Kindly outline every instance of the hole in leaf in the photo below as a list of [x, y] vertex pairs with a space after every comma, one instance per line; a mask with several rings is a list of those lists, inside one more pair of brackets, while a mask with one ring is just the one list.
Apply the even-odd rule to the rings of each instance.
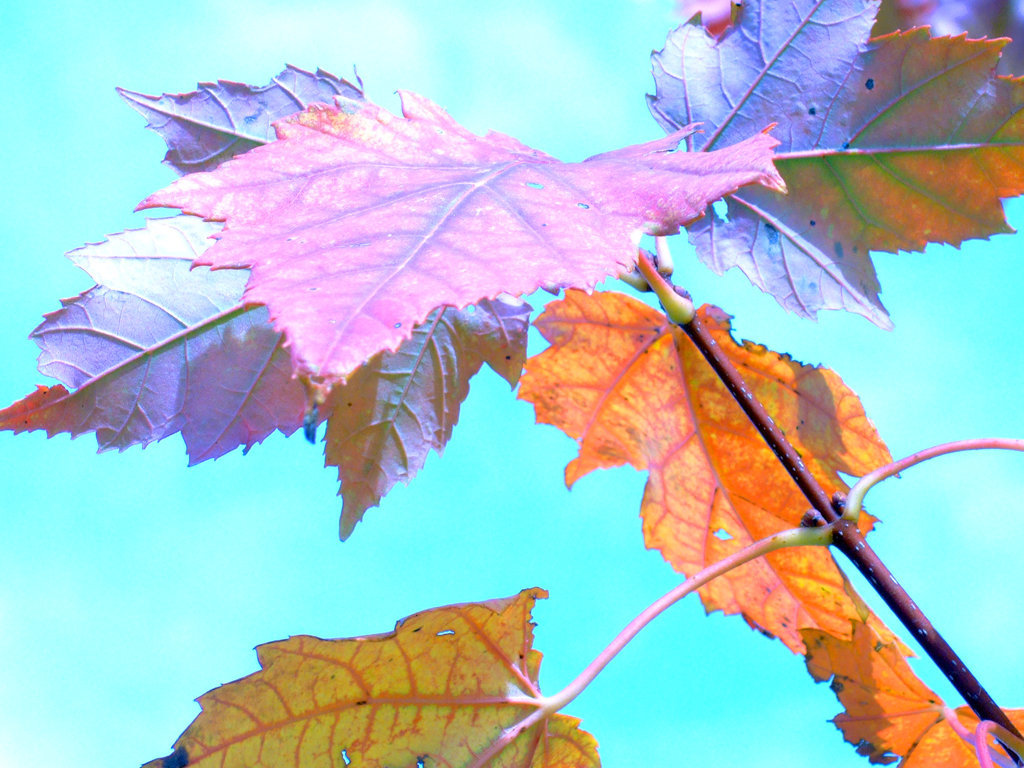
[[455, 635], [455, 631], [450, 629], [446, 629], [436, 633], [436, 636]]
[[526, 182], [525, 185], [531, 188], [536, 189], [544, 189], [543, 184], [542, 184], [535, 182]]
[[399, 329], [397, 328], [401, 328], [401, 322], [397, 322], [394, 324], [394, 328]]
[[421, 756], [417, 756], [417, 760], [416, 765], [417, 768], [425, 768], [425, 762], [428, 756], [425, 755]]
[[732, 540], [733, 536], [722, 528], [720, 528], [712, 533], [718, 539], [722, 541], [727, 541]]
[[352, 761], [348, 753], [346, 748], [341, 749], [341, 757], [343, 761], [346, 766], [350, 765]]
[[849, 141], [844, 141], [841, 146], [841, 150], [845, 150], [849, 149], [850, 145]]
[[727, 219], [728, 204], [723, 200], [716, 200], [712, 205], [712, 209], [717, 217], [723, 220]]
[[577, 206], [582, 209], [589, 209], [590, 207], [588, 204], [584, 203], [578, 203]]

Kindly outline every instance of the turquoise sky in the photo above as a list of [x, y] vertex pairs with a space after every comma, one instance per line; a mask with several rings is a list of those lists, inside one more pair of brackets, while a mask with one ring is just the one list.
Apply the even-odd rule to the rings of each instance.
[[[533, 411], [489, 371], [478, 376], [444, 459], [433, 458], [411, 486], [396, 488], [343, 545], [336, 539], [340, 504], [334, 472], [323, 468], [322, 448], [274, 435], [262, 446], [189, 469], [179, 437], [142, 449], [96, 455], [94, 439], [0, 433], [0, 765], [16, 768], [73, 764], [76, 768], [132, 767], [165, 753], [198, 711], [195, 696], [256, 669], [254, 645], [296, 634], [342, 637], [388, 631], [401, 616], [436, 605], [506, 596], [535, 585], [552, 593], [535, 611], [544, 690], [551, 693], [570, 680], [633, 615], [680, 580], [657, 554], [643, 549], [637, 509], [645, 477], [629, 468], [596, 473], [566, 492], [561, 473], [575, 446], [556, 429], [533, 425]], [[114, 93], [115, 85], [149, 93], [188, 91], [199, 81], [223, 78], [263, 85], [287, 63], [348, 76], [356, 64], [371, 99], [395, 110], [397, 88], [420, 91], [476, 132], [494, 128], [568, 161], [661, 136], [643, 101], [652, 86], [648, 56], [678, 21], [668, 0], [600, 3], [538, 1], [321, 3], [221, 2], [128, 5], [94, 1], [38, 6], [15, 2], [0, 12], [5, 119], [0, 124], [0, 166], [6, 189], [0, 219], [1, 407], [46, 381], [35, 371], [36, 346], [25, 338], [44, 314], [91, 284], [61, 254], [144, 222], [133, 206], [176, 176], [160, 163], [165, 145]], [[951, 439], [992, 435], [1024, 438], [1021, 235], [914, 254], [880, 255], [875, 259], [896, 330], [884, 333], [858, 317], [829, 313], [817, 324], [788, 316], [737, 273], [719, 278], [698, 264], [686, 243], [675, 243], [678, 282], [736, 315], [736, 335], [835, 369], [855, 391], [896, 456]], [[827, 686], [812, 684], [801, 659], [732, 618], [706, 617], [695, 599], [661, 616], [569, 709], [597, 737], [605, 766], [866, 766], [826, 720], [840, 710]], [[1016, 591], [1024, 581], [1021, 526], [1024, 456], [980, 454], [938, 460], [872, 492], [868, 504], [885, 522], [872, 537], [877, 550], [994, 696], [1006, 706], [1024, 706], [1024, 617]], [[950, 702], [960, 703], [926, 662], [914, 668]], [[1024, 207], [1007, 205], [1010, 223], [1024, 227]]]

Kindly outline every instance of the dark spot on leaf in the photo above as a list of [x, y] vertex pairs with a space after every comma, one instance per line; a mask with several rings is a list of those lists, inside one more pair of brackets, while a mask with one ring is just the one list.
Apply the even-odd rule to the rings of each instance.
[[808, 114], [812, 116], [816, 115], [816, 107], [812, 106], [808, 109]]
[[510, 361], [511, 360], [511, 356], [510, 355], [506, 355], [505, 358], [506, 361]]
[[779, 232], [771, 223], [765, 223], [765, 229], [769, 244], [773, 246], [779, 244]]
[[535, 182], [526, 182], [525, 185], [531, 188], [536, 189], [544, 189], [543, 184], [542, 184]]
[[873, 79], [874, 78], [868, 78], [865, 83], [865, 86], [867, 90], [873, 90], [875, 83]]
[[848, 141], [844, 141], [842, 145], [841, 144], [841, 149], [845, 151], [845, 150], [849, 149], [850, 145]]
[[844, 257], [844, 248], [842, 243], [838, 241], [834, 242], [834, 249], [837, 259], [842, 260]]
[[183, 746], [179, 746], [169, 755], [163, 758], [161, 762], [162, 768], [185, 768], [188, 764], [189, 758], [186, 750]]
[[309, 286], [306, 291], [313, 292], [314, 292], [318, 290], [318, 286]]
[[811, 227], [817, 226], [816, 225], [816, 221], [811, 219], [809, 223]]
[[844, 685], [841, 681], [837, 679], [833, 679], [830, 685], [830, 689], [835, 693], [838, 694], [844, 690]]
[[412, 630], [413, 633], [419, 632], [422, 630], [422, 626], [420, 627], [418, 627]]
[[315, 444], [316, 440], [318, 413], [318, 406], [314, 403], [305, 413], [303, 421], [303, 431], [304, 435], [309, 442]]
[[367, 700], [359, 700], [355, 702], [356, 706], [362, 706], [368, 704]]

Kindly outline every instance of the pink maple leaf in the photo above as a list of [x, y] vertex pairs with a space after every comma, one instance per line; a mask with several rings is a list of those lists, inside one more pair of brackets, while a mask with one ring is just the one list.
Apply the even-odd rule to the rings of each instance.
[[462, 307], [500, 293], [526, 294], [542, 286], [591, 287], [608, 276], [632, 268], [641, 234], [670, 234], [702, 214], [708, 204], [743, 185], [758, 182], [780, 190], [783, 184], [770, 159], [776, 141], [763, 133], [711, 154], [673, 151], [690, 127], [659, 140], [595, 156], [581, 163], [563, 163], [498, 132], [479, 137], [457, 124], [447, 113], [423, 97], [402, 92], [402, 118], [372, 104], [339, 103], [339, 107], [314, 106], [276, 125], [279, 141], [241, 155], [212, 172], [191, 174], [143, 201], [139, 208], [170, 206], [228, 224], [196, 264], [252, 269], [244, 301], [268, 305], [275, 327], [285, 334], [299, 372], [324, 381], [342, 381], [378, 351], [395, 349], [432, 310], [443, 305]]

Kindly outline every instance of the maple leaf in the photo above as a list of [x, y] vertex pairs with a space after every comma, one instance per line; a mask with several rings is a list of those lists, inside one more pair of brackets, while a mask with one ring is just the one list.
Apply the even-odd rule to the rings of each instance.
[[745, 5], [736, 26], [717, 41], [694, 22], [672, 31], [664, 49], [653, 56], [656, 95], [648, 97], [652, 113], [668, 132], [689, 121], [703, 120], [707, 132], [688, 137], [689, 148], [705, 151], [746, 133], [751, 125], [778, 121], [777, 165], [791, 192], [785, 197], [751, 187], [729, 196], [726, 219], [713, 211], [688, 229], [702, 259], [718, 273], [735, 266], [788, 310], [812, 318], [821, 309], [842, 309], [861, 314], [884, 328], [892, 325], [878, 297], [879, 285], [868, 251], [922, 250], [928, 242], [960, 243], [964, 240], [1009, 231], [999, 199], [1024, 192], [1024, 83], [993, 74], [1005, 40], [934, 39], [920, 29], [867, 42], [877, 5], [867, 0], [840, 2], [764, 0]]
[[[44, 428], [48, 434], [95, 432], [100, 450], [146, 444], [181, 431], [191, 464], [221, 456], [241, 445], [247, 450], [277, 429], [287, 436], [303, 425], [309, 402], [280, 334], [271, 328], [265, 307], [243, 305], [244, 270], [190, 269], [218, 227], [191, 216], [150, 220], [145, 228], [113, 235], [107, 242], [74, 250], [68, 256], [100, 283], [48, 316], [32, 335], [41, 348], [39, 371], [62, 381], [64, 386], [42, 387], [0, 413], [0, 428], [18, 432]], [[327, 420], [326, 464], [338, 467], [343, 498], [342, 535], [345, 539], [368, 506], [376, 505], [397, 481], [408, 482], [423, 465], [431, 448], [440, 453], [450, 438], [471, 379], [485, 362], [514, 386], [524, 363], [530, 306], [515, 298], [504, 297], [461, 310], [440, 307], [393, 353], [381, 353], [357, 371], [345, 386], [334, 387], [319, 410], [319, 421]]]
[[657, 141], [599, 155], [581, 163], [561, 163], [500, 133], [477, 136], [458, 125], [440, 108], [416, 94], [402, 93], [402, 118], [371, 104], [342, 103], [337, 109], [316, 106], [276, 125], [279, 141], [243, 154], [210, 173], [189, 175], [143, 201], [140, 207], [169, 206], [227, 223], [216, 244], [197, 262], [218, 267], [252, 267], [245, 300], [269, 306], [274, 325], [285, 333], [300, 371], [316, 379], [339, 381], [381, 349], [394, 350], [433, 309], [441, 305], [462, 306], [503, 293], [526, 294], [542, 286], [587, 286], [634, 266], [637, 239], [644, 233], [667, 234], [698, 216], [710, 202], [744, 184], [757, 182], [780, 187], [769, 155], [775, 140], [761, 133], [709, 156], [673, 151], [686, 130]]
[[326, 464], [339, 467], [343, 505], [341, 536], [345, 540], [368, 507], [378, 504], [382, 496], [399, 481], [407, 483], [423, 465], [431, 448], [441, 454], [458, 419], [460, 404], [468, 394], [469, 380], [485, 362], [514, 387], [525, 362], [530, 306], [512, 297], [481, 301], [477, 307], [466, 310], [436, 309], [394, 353], [381, 353], [357, 370], [344, 385], [334, 387], [324, 408], [330, 415], [326, 437]]
[[[568, 486], [593, 469], [627, 463], [650, 472], [641, 507], [645, 542], [660, 551], [675, 569], [690, 574], [761, 538], [798, 525], [809, 504], [686, 334], [649, 306], [622, 294], [568, 291], [564, 300], [550, 303], [535, 325], [552, 346], [528, 361], [519, 396], [535, 404], [538, 422], [554, 424], [579, 442], [580, 454], [565, 468]], [[854, 394], [831, 371], [802, 365], [752, 343], [737, 344], [731, 339], [728, 316], [716, 308], [704, 306], [698, 315], [828, 493], [845, 488], [838, 472], [859, 475], [891, 460]], [[814, 625], [844, 636], [858, 610], [845, 592], [843, 578], [828, 552], [821, 548], [799, 548], [774, 552], [710, 583], [700, 591], [706, 609], [742, 614], [751, 625], [780, 638], [792, 651], [803, 652], [798, 629]]]
[[[806, 664], [811, 676], [819, 682], [831, 679], [831, 687], [846, 710], [833, 720], [847, 741], [874, 763], [891, 763], [902, 757], [901, 768], [976, 768], [975, 750], [960, 738], [943, 716], [943, 701], [914, 675], [906, 660], [909, 650], [892, 639], [884, 625], [872, 625], [854, 620], [850, 639], [843, 639], [822, 631], [809, 629], [801, 631], [807, 648]], [[974, 727], [979, 720], [966, 706], [956, 710], [960, 719]], [[1024, 709], [1006, 712], [1014, 723], [1024, 727]]]
[[[208, 692], [198, 699], [203, 711], [178, 739], [170, 757], [152, 761], [142, 768], [162, 768], [169, 760], [195, 768], [304, 767], [308, 765], [365, 767], [427, 765], [468, 766], [504, 732], [539, 706], [538, 674], [542, 654], [532, 648], [534, 624], [529, 620], [535, 600], [547, 596], [542, 589], [530, 589], [510, 598], [426, 610], [399, 621], [393, 633], [329, 641], [303, 635], [257, 647], [261, 671]], [[595, 739], [577, 727], [579, 719], [554, 714], [526, 729], [487, 764], [496, 768], [567, 768], [599, 766]]]
[[281, 338], [268, 323], [266, 307], [245, 307], [240, 300], [246, 276], [242, 271], [211, 272], [208, 268], [191, 269], [192, 261], [203, 251], [216, 227], [191, 216], [148, 221], [145, 228], [112, 235], [105, 243], [85, 246], [67, 255], [98, 282], [97, 286], [67, 301], [30, 334], [40, 347], [39, 370], [66, 385], [41, 389], [0, 413], [0, 428], [21, 431], [45, 428], [47, 434], [95, 432], [100, 450], [146, 444], [181, 431], [192, 463], [219, 456], [242, 444], [248, 449], [278, 428], [288, 435], [301, 424], [306, 405], [303, 387], [292, 377], [292, 365]]
[[162, 136], [169, 147], [164, 162], [181, 174], [211, 170], [229, 158], [272, 140], [272, 123], [307, 108], [311, 103], [332, 102], [338, 97], [356, 102], [363, 100], [362, 82], [357, 85], [319, 69], [314, 73], [289, 65], [266, 86], [257, 87], [221, 79], [215, 83], [198, 83], [197, 91], [181, 94], [146, 95], [121, 88], [116, 90], [131, 107], [147, 118], [147, 126]]
[[1024, 9], [1019, 3], [1012, 0], [898, 0], [883, 0], [872, 34], [878, 36], [902, 29], [924, 26], [929, 26], [934, 35], [956, 35], [966, 31], [972, 37], [1006, 37], [1012, 39], [1002, 51], [998, 66], [999, 71], [1007, 73], [1019, 72], [1024, 62], [1024, 48], [1019, 41], [1024, 40]]

